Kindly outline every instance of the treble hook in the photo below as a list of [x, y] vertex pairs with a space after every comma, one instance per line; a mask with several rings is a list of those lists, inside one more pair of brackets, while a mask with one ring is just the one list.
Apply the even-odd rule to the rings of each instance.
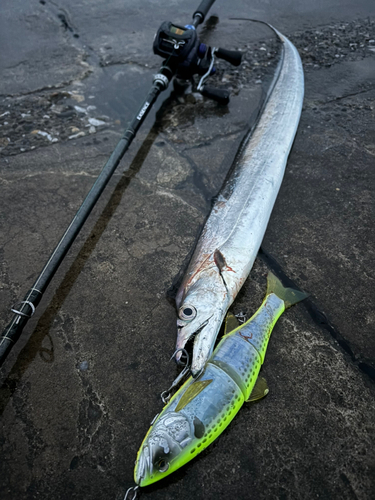
[[177, 354], [180, 350], [187, 359], [184, 369], [181, 372], [173, 382], [169, 389], [161, 393], [161, 398], [164, 404], [168, 402], [171, 397], [171, 390], [179, 384], [180, 382], [190, 370], [189, 361], [189, 355], [185, 349], [181, 348], [176, 350], [170, 359], [170, 362]]
[[[126, 491], [126, 492], [125, 496], [123, 500], [135, 500], [139, 497], [138, 496], [139, 485], [131, 487]], [[134, 493], [133, 496], [128, 498], [128, 495], [132, 492]]]
[[185, 367], [189, 365], [189, 355], [187, 351], [183, 348], [179, 348], [174, 352], [169, 361], [170, 361], [176, 357], [177, 353], [181, 351], [183, 356], [184, 355], [187, 358], [186, 363], [181, 362], [181, 360], [178, 360], [177, 363], [178, 364], [181, 366], [185, 366]]
[[240, 324], [242, 324], [246, 322], [246, 321], [247, 316], [246, 313], [242, 312], [242, 311], [235, 315], [235, 316]]

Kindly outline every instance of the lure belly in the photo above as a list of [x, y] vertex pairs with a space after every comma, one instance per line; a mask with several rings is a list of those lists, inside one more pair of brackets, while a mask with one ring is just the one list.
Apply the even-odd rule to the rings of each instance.
[[[195, 375], [200, 371], [211, 355], [218, 332], [228, 310], [240, 290], [252, 267], [263, 238], [282, 181], [287, 160], [297, 129], [302, 108], [304, 88], [303, 70], [298, 52], [288, 39], [274, 29], [283, 44], [283, 53], [263, 110], [255, 129], [246, 137], [234, 162], [233, 172], [218, 198], [206, 223], [176, 298], [179, 313], [176, 349], [181, 349], [191, 337], [195, 335], [191, 371]], [[182, 353], [177, 353], [176, 360], [180, 357]]]
[[259, 399], [268, 392], [262, 384], [262, 379], [258, 378], [259, 371], [263, 362], [272, 330], [277, 320], [286, 308], [307, 297], [304, 293], [283, 287], [273, 275], [269, 274], [266, 296], [260, 308], [250, 320], [226, 334], [222, 339], [206, 364], [202, 373], [196, 378], [189, 378], [166, 405], [149, 430], [138, 453], [134, 474], [135, 482], [140, 486], [147, 486], [167, 476], [191, 460], [213, 442], [230, 423], [245, 401]]

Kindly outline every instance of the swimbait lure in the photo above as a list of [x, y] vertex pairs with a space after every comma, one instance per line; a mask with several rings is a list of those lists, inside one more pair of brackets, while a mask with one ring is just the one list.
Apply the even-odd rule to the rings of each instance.
[[269, 339], [275, 323], [285, 309], [307, 297], [305, 293], [284, 287], [271, 272], [268, 276], [267, 293], [262, 305], [250, 320], [224, 335], [205, 367], [203, 373], [196, 378], [190, 377], [164, 408], [149, 430], [138, 453], [134, 474], [135, 481], [139, 487], [147, 486], [167, 476], [191, 460], [213, 442], [230, 423], [245, 401], [257, 400], [267, 394], [268, 390], [265, 380], [257, 377], [263, 363]]
[[[212, 353], [216, 338], [227, 311], [237, 295], [252, 267], [263, 238], [282, 180], [288, 156], [297, 130], [303, 102], [304, 84], [302, 64], [297, 50], [287, 38], [270, 25], [283, 43], [282, 55], [262, 113], [254, 131], [247, 136], [235, 160], [233, 172], [218, 198], [206, 223], [176, 298], [179, 313], [176, 349], [182, 349], [191, 337], [195, 335], [191, 370], [194, 375], [198, 374]], [[181, 356], [180, 350], [176, 355], [177, 362]]]

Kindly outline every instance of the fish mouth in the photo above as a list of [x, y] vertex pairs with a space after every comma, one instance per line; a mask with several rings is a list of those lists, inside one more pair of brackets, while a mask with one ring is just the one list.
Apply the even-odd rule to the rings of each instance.
[[141, 487], [155, 483], [170, 474], [180, 466], [177, 459], [181, 457], [181, 453], [188, 444], [194, 439], [195, 425], [181, 412], [167, 411], [165, 414], [159, 417], [146, 436], [144, 443], [138, 453], [134, 471], [134, 479], [137, 485]]
[[204, 368], [214, 349], [215, 343], [223, 320], [224, 314], [215, 314], [209, 319], [199, 333], [196, 334], [194, 342], [193, 355], [191, 368], [191, 372], [194, 377], [198, 376]]
[[176, 346], [176, 350], [174, 356], [173, 356], [177, 364], [185, 366], [186, 362], [185, 364], [181, 359], [185, 352], [186, 352], [185, 347], [188, 341], [196, 337], [205, 328], [212, 316], [206, 320], [197, 328], [193, 332], [189, 331], [192, 330], [188, 328], [190, 325], [179, 326], [179, 321], [178, 324], [178, 329]]
[[202, 371], [206, 363], [211, 355], [214, 348], [215, 342], [225, 315], [225, 309], [218, 311], [207, 319], [197, 328], [195, 328], [191, 332], [191, 324], [179, 327], [174, 358], [178, 364], [182, 364], [181, 359], [186, 345], [189, 340], [194, 338], [193, 354], [191, 368], [191, 372], [194, 378]]
[[143, 448], [137, 459], [136, 465], [134, 473], [134, 479], [137, 485], [143, 486], [145, 478], [152, 475], [152, 471], [153, 467], [148, 446], [146, 444]]
[[[134, 479], [137, 485], [141, 487], [149, 485], [163, 478], [165, 473], [169, 470], [170, 466], [169, 461], [170, 444], [165, 440], [164, 444], [155, 444], [149, 443], [144, 446], [137, 459], [134, 474]], [[157, 456], [161, 457], [159, 461], [158, 461]], [[156, 466], [154, 462], [158, 462]]]

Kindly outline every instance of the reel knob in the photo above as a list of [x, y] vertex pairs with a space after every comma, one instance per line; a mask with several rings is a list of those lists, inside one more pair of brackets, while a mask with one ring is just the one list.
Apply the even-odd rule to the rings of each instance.
[[230, 99], [230, 94], [228, 90], [226, 89], [219, 89], [207, 86], [204, 86], [200, 91], [202, 95], [215, 101], [219, 103], [219, 104], [226, 105], [229, 103]]
[[218, 48], [215, 52], [215, 54], [217, 57], [225, 60], [234, 66], [238, 66], [241, 64], [242, 54], [241, 52], [228, 50], [222, 48]]

